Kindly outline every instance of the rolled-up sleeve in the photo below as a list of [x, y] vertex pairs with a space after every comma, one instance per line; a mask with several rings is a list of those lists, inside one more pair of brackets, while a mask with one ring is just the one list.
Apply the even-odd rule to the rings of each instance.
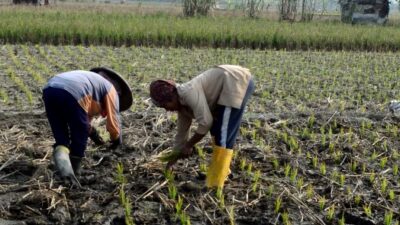
[[111, 140], [116, 140], [121, 137], [121, 125], [119, 113], [119, 105], [118, 96], [116, 91], [115, 88], [111, 88], [109, 92], [105, 96], [103, 102], [104, 106], [104, 110], [106, 114], [107, 117], [106, 122], [106, 128], [110, 135]]

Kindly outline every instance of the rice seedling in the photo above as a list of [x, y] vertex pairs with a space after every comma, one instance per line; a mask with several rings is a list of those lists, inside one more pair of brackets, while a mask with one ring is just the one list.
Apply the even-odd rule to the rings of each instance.
[[327, 213], [327, 219], [328, 221], [332, 221], [333, 217], [334, 219], [335, 211], [335, 205], [333, 205], [329, 207]]
[[278, 196], [275, 201], [274, 210], [274, 211], [276, 214], [280, 211], [282, 203], [282, 199], [281, 196]]
[[325, 205], [327, 201], [325, 197], [323, 196], [322, 196], [318, 199], [319, 207], [319, 208], [322, 212], [325, 207]]
[[387, 180], [385, 177], [382, 179], [381, 180], [380, 190], [382, 194], [385, 194], [387, 190], [388, 185]]
[[396, 176], [398, 175], [398, 165], [396, 164], [394, 164], [392, 170], [393, 175]]
[[393, 220], [393, 212], [391, 211], [386, 211], [384, 217], [384, 225], [391, 225]]
[[395, 199], [396, 198], [395, 193], [393, 189], [390, 189], [388, 192], [388, 194], [389, 200], [393, 202]]
[[345, 225], [346, 224], [345, 221], [344, 215], [343, 213], [339, 221], [339, 225]]
[[257, 190], [257, 188], [259, 184], [261, 175], [261, 172], [262, 171], [258, 170], [254, 173], [252, 187], [252, 191], [255, 193]]
[[119, 192], [119, 196], [120, 202], [124, 209], [125, 217], [125, 224], [129, 225], [133, 225], [134, 224], [132, 216], [132, 206], [130, 198], [127, 196], [126, 195], [124, 188], [125, 185], [127, 181], [123, 173], [123, 166], [121, 162], [119, 162], [116, 167], [117, 173], [115, 177], [116, 182], [120, 184]]
[[388, 158], [386, 157], [384, 157], [380, 159], [380, 165], [381, 169], [385, 169], [384, 168], [386, 165]]
[[369, 205], [364, 205], [363, 208], [364, 212], [367, 217], [372, 218], [372, 211], [370, 203]]
[[344, 174], [341, 174], [339, 180], [340, 186], [343, 187], [345, 183], [346, 177]]
[[283, 224], [286, 225], [291, 225], [291, 223], [289, 219], [289, 214], [288, 212], [284, 212], [281, 214], [282, 222]]

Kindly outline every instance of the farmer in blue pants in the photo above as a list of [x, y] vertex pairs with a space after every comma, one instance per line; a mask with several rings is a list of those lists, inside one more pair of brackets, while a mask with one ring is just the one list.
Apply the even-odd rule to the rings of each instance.
[[[250, 71], [246, 68], [234, 65], [219, 65], [204, 72], [188, 82], [183, 84], [177, 84], [169, 80], [157, 80], [152, 82], [150, 86], [150, 95], [153, 102], [156, 106], [164, 108], [169, 111], [178, 111], [177, 131], [174, 149], [181, 151], [181, 157], [184, 158], [191, 155], [193, 146], [197, 143], [210, 131], [213, 141], [213, 153], [211, 161], [207, 171], [207, 176], [206, 185], [209, 187], [217, 187], [222, 188], [225, 180], [228, 174], [234, 146], [244, 111], [246, 105], [254, 90], [254, 83]], [[193, 119], [197, 122], [198, 126], [193, 136], [189, 137], [189, 131]], [[167, 167], [171, 167], [177, 160], [168, 163]]]
[[81, 70], [71, 71], [59, 74], [51, 78], [43, 90], [43, 99], [48, 120], [55, 140], [53, 155], [56, 166], [63, 178], [71, 178], [80, 173], [79, 172], [81, 161], [84, 156], [88, 138], [89, 137], [97, 144], [104, 144], [103, 140], [96, 129], [91, 127], [91, 121], [93, 117], [101, 115], [106, 118], [106, 128], [110, 135], [111, 142], [110, 147], [115, 148], [122, 143], [122, 138], [120, 117], [119, 113], [130, 108], [132, 104], [132, 94], [128, 85], [120, 75], [112, 70], [104, 67], [100, 67], [85, 71]]

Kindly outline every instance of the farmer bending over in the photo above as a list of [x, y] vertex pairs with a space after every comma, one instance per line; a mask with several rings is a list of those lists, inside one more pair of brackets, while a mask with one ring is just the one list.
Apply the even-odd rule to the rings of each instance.
[[[234, 65], [219, 65], [204, 72], [188, 82], [183, 84], [177, 84], [169, 80], [159, 80], [153, 81], [150, 85], [150, 95], [154, 104], [169, 111], [178, 111], [177, 131], [174, 149], [180, 151], [180, 158], [185, 158], [191, 156], [193, 146], [197, 143], [210, 131], [213, 142], [213, 152], [211, 162], [208, 168], [207, 173], [206, 185], [209, 187], [217, 187], [222, 188], [225, 180], [228, 174], [236, 137], [237, 137], [243, 113], [247, 102], [254, 90], [254, 83], [251, 75], [248, 69]], [[194, 135], [189, 138], [189, 132], [192, 121], [194, 118], [198, 125]], [[166, 165], [168, 169], [178, 160], [173, 160]]]
[[76, 70], [59, 74], [50, 79], [43, 90], [43, 97], [45, 108], [55, 141], [53, 155], [53, 159], [63, 178], [75, 178], [79, 173], [81, 160], [85, 152], [88, 136], [98, 145], [105, 144], [103, 140], [96, 129], [91, 126], [91, 119], [95, 116], [101, 115], [106, 118], [106, 128], [110, 135], [111, 143], [110, 147], [115, 148], [122, 143], [121, 134], [121, 125], [119, 116], [119, 112], [129, 109], [132, 104], [132, 94], [128, 85], [118, 73], [107, 68], [101, 67], [94, 68], [89, 71]]

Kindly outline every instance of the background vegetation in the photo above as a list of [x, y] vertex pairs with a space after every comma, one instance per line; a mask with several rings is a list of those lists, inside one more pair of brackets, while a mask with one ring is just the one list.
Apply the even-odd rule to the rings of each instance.
[[279, 22], [265, 18], [253, 19], [243, 17], [229, 16], [197, 17], [185, 18], [165, 13], [157, 13], [143, 15], [139, 13], [97, 9], [91, 9], [87, 7], [71, 10], [60, 7], [43, 8], [27, 7], [1, 7], [0, 12], [0, 43], [15, 43], [70, 44], [128, 46], [153, 46], [235, 48], [270, 49], [281, 49], [294, 50], [298, 49], [347, 50], [397, 51], [400, 47], [400, 28], [394, 24], [386, 26], [354, 26], [340, 23], [336, 20], [324, 21], [317, 21], [308, 23], [294, 22]]

